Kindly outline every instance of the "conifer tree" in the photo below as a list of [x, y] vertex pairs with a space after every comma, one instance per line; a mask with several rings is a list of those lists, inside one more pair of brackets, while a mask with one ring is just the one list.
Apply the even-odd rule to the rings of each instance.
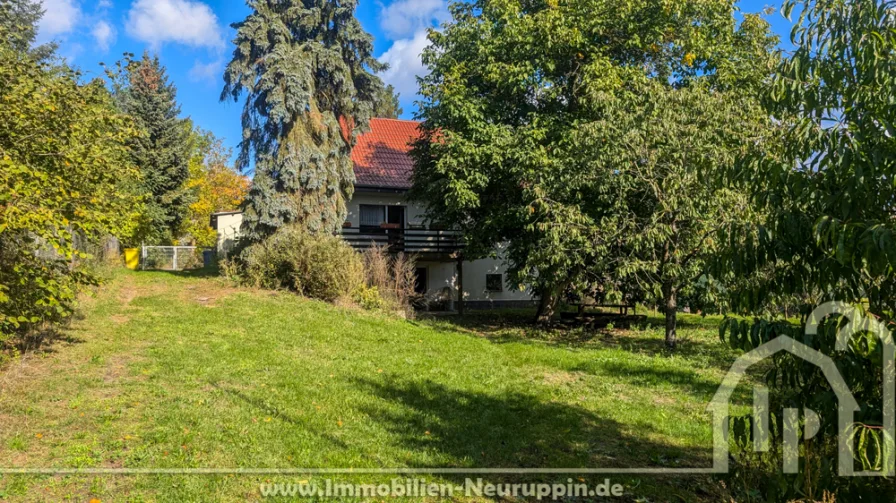
[[390, 84], [384, 88], [376, 107], [374, 114], [374, 117], [378, 118], [397, 119], [404, 113], [400, 103], [400, 94], [395, 91], [394, 87]]
[[180, 108], [176, 101], [176, 88], [169, 80], [158, 58], [145, 53], [141, 61], [128, 64], [127, 77], [124, 89], [118, 89], [119, 100], [127, 113], [132, 116], [141, 135], [131, 146], [133, 161], [142, 171], [144, 188], [148, 196], [145, 229], [143, 238], [152, 243], [171, 243], [178, 237], [177, 232], [187, 214], [190, 201], [190, 192], [186, 186], [189, 175], [189, 137], [190, 129], [185, 119], [179, 118]]
[[232, 26], [237, 30], [233, 58], [225, 71], [225, 86], [220, 99], [238, 101], [246, 94], [242, 119], [243, 135], [238, 162], [240, 169], [247, 169], [254, 163], [254, 183], [245, 205], [244, 236], [251, 241], [259, 241], [286, 224], [299, 223], [313, 233], [334, 232], [344, 223], [346, 201], [352, 197], [354, 178], [351, 151], [357, 135], [366, 128], [383, 91], [382, 81], [372, 73], [385, 69], [373, 56], [372, 39], [354, 16], [357, 0], [251, 0], [247, 3], [253, 12], [243, 21]]
[[16, 51], [22, 53], [27, 53], [34, 59], [40, 61], [51, 57], [56, 49], [56, 43], [50, 43], [34, 46], [37, 37], [38, 25], [39, 20], [43, 17], [44, 11], [40, 2], [32, 0], [0, 0], [0, 28], [3, 34], [3, 42]]

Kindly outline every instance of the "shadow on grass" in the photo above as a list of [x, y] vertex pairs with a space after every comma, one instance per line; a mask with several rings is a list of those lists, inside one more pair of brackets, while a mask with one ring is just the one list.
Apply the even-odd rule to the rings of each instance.
[[422, 314], [419, 321], [415, 323], [443, 333], [460, 332], [474, 333], [494, 343], [530, 343], [566, 345], [584, 344], [603, 335], [603, 331], [583, 328], [556, 327], [548, 328], [539, 327], [534, 324], [534, 310], [495, 310], [493, 311], [476, 311], [460, 316], [429, 316]]
[[650, 316], [645, 324], [624, 330], [591, 329], [582, 327], [557, 326], [549, 328], [536, 327], [533, 322], [534, 310], [500, 310], [469, 313], [463, 316], [443, 317], [429, 317], [422, 315], [419, 322], [443, 333], [457, 331], [474, 333], [494, 343], [531, 343], [564, 346], [579, 346], [600, 344], [649, 355], [676, 355], [687, 359], [698, 356], [716, 360], [721, 368], [727, 369], [733, 361], [732, 352], [729, 347], [714, 337], [695, 339], [688, 332], [692, 330], [704, 330], [715, 334], [719, 322], [718, 318], [704, 318], [694, 315], [682, 315], [679, 320], [679, 347], [672, 353], [665, 346], [662, 329], [664, 321], [661, 317]]
[[[711, 445], [704, 448], [684, 448], [649, 440], [662, 432], [646, 431], [642, 425], [636, 432], [627, 425], [598, 415], [584, 408], [517, 392], [503, 391], [494, 394], [453, 389], [431, 381], [399, 381], [383, 382], [367, 379], [355, 379], [356, 386], [382, 399], [382, 406], [369, 406], [364, 412], [392, 433], [403, 447], [417, 453], [427, 453], [449, 459], [454, 467], [485, 468], [588, 468], [711, 467]], [[407, 462], [420, 467], [424, 462], [411, 459]]]
[[708, 365], [727, 372], [737, 357], [736, 352], [716, 338], [699, 339], [691, 337], [686, 333], [679, 332], [679, 343], [676, 349], [671, 352], [667, 349], [665, 342], [661, 335], [645, 331], [625, 331], [603, 339], [600, 341], [609, 346], [649, 356], [674, 355], [686, 360], [699, 361], [704, 365]]
[[59, 345], [64, 344], [72, 345], [84, 342], [83, 339], [78, 338], [71, 334], [69, 330], [50, 328], [43, 328], [18, 337], [14, 337], [0, 344], [0, 352], [14, 351], [20, 354], [25, 353], [44, 353], [48, 354], [55, 353]]
[[216, 266], [211, 267], [206, 267], [197, 269], [178, 271], [157, 270], [149, 271], [137, 271], [140, 272], [145, 272], [162, 273], [180, 278], [191, 279], [207, 278], [220, 277], [220, 269]]
[[690, 370], [671, 368], [658, 368], [654, 365], [620, 361], [610, 362], [605, 361], [594, 363], [590, 362], [579, 365], [570, 370], [597, 376], [604, 375], [624, 378], [629, 384], [647, 388], [651, 387], [672, 385], [697, 397], [708, 402], [718, 389], [720, 384], [718, 381], [704, 378]]
[[[221, 384], [216, 382], [209, 382], [210, 386], [223, 393], [248, 405], [255, 410], [277, 420], [305, 430], [313, 430], [304, 420], [288, 414], [270, 405], [262, 399], [253, 397], [243, 392]], [[348, 445], [332, 436], [316, 432], [317, 435], [325, 439], [332, 444], [334, 448], [346, 449]]]

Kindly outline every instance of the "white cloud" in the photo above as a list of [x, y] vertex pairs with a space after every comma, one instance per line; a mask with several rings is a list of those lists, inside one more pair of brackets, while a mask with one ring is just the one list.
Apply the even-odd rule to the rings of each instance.
[[223, 60], [219, 60], [204, 64], [197, 60], [194, 64], [189, 73], [189, 79], [193, 82], [202, 82], [214, 84], [222, 79], [224, 64]]
[[80, 6], [76, 0], [43, 0], [42, 7], [45, 13], [39, 24], [39, 41], [42, 42], [48, 41], [60, 35], [64, 35], [70, 33], [75, 27], [82, 16], [82, 12]]
[[447, 6], [447, 0], [397, 0], [382, 9], [380, 16], [380, 26], [389, 37], [397, 39], [409, 37], [416, 34], [420, 31], [451, 18]]
[[209, 6], [199, 1], [181, 0], [136, 0], [132, 5], [127, 17], [127, 33], [134, 38], [149, 43], [156, 48], [166, 42], [173, 42], [198, 47], [224, 48], [224, 41], [217, 17]]
[[100, 20], [96, 23], [91, 31], [91, 33], [95, 40], [100, 50], [104, 51], [108, 51], [111, 45], [115, 42], [117, 35], [116, 31], [108, 22]]
[[390, 49], [380, 57], [380, 61], [389, 64], [390, 68], [381, 75], [385, 82], [394, 86], [397, 92], [401, 93], [403, 101], [417, 95], [419, 89], [416, 78], [424, 75], [428, 72], [421, 60], [421, 55], [423, 51], [429, 44], [426, 30], [419, 30], [412, 38], [395, 41]]

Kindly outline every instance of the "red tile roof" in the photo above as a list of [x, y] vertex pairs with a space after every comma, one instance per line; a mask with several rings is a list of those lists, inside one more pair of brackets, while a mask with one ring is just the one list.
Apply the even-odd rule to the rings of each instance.
[[418, 137], [418, 122], [405, 120], [381, 119], [371, 119], [370, 124], [371, 131], [359, 137], [352, 153], [357, 187], [368, 187], [398, 189], [409, 189], [411, 185], [411, 177], [414, 166], [413, 161], [409, 154], [411, 148], [410, 143]]

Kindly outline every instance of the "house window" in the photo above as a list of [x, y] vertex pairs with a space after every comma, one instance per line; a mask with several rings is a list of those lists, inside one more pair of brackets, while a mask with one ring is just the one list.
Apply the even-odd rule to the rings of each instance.
[[391, 229], [403, 230], [405, 226], [405, 207], [396, 205], [371, 205], [361, 204], [359, 207], [360, 226], [363, 231], [369, 232], [382, 230], [384, 224], [389, 224]]
[[382, 224], [386, 222], [386, 207], [383, 205], [362, 205], [360, 207], [360, 226], [363, 228], [380, 228]]
[[498, 293], [503, 292], [503, 274], [486, 274], [486, 291], [493, 293]]

